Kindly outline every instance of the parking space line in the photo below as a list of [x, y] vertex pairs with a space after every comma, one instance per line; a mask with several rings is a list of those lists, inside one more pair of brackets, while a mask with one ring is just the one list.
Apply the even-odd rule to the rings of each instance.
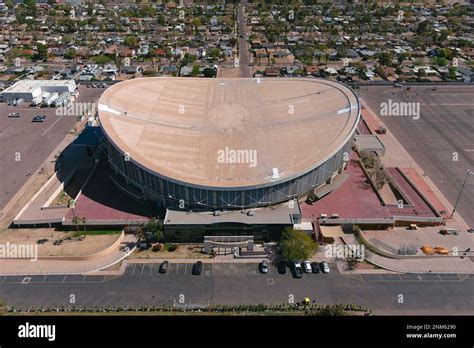
[[67, 275], [65, 275], [62, 282], [63, 284], [65, 282]]
[[137, 264], [135, 262], [132, 272], [131, 276], [132, 275], [133, 277], [135, 270]]
[[2, 279], [2, 284], [3, 284], [7, 277], [8, 276], [4, 276], [3, 281]]
[[142, 267], [140, 275], [141, 277], [143, 275], [143, 271], [144, 271], [146, 265], [144, 264], [142, 264]]
[[178, 274], [179, 267], [179, 263], [177, 263], [176, 266], [176, 274]]
[[45, 130], [41, 136], [42, 137], [53, 127], [54, 127], [55, 124], [60, 120], [61, 120], [62, 117], [60, 117], [62, 116], [58, 117], [58, 119]]
[[155, 264], [152, 264], [150, 269], [149, 276], [151, 277], [152, 276], [152, 272]]
[[112, 299], [114, 295], [112, 294], [108, 294], [107, 300], [103, 305], [103, 307], [106, 307]]
[[91, 306], [95, 306], [97, 302], [98, 302], [105, 296], [104, 295], [100, 296], [96, 301], [95, 300]]
[[186, 275], [187, 267], [187, 262], [185, 265], [184, 275]]

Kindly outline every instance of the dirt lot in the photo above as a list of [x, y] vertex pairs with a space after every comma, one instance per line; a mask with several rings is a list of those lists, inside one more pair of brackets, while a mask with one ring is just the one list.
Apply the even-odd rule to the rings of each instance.
[[73, 236], [74, 232], [67, 232], [57, 231], [47, 228], [41, 228], [37, 229], [12, 229], [4, 233], [0, 234], [0, 244], [12, 243], [21, 244], [32, 244], [41, 239], [47, 239], [48, 241], [38, 246], [39, 256], [73, 256], [86, 255], [94, 253], [104, 249], [114, 242], [118, 238], [120, 234], [95, 235], [88, 235], [83, 241], [75, 240], [65, 241], [60, 245], [53, 245], [53, 241], [69, 236]]
[[210, 258], [210, 256], [206, 254], [200, 252], [202, 247], [201, 245], [191, 244], [180, 244], [177, 250], [170, 252], [164, 250], [155, 252], [150, 249], [139, 251], [134, 252], [129, 258], [144, 259], [156, 258], [161, 259], [179, 259], [184, 258], [197, 259]]

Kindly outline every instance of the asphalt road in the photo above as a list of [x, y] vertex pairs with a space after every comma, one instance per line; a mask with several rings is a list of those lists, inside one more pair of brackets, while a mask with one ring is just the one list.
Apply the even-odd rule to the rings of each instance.
[[[256, 264], [204, 264], [203, 273], [199, 276], [191, 275], [192, 264], [171, 264], [168, 274], [161, 274], [157, 272], [159, 264], [129, 264], [123, 276], [83, 276], [79, 275], [67, 276], [60, 275], [48, 276], [18, 276], [0, 277], [0, 299], [7, 304], [25, 308], [33, 306], [73, 306], [69, 303], [71, 294], [75, 296], [77, 306], [130, 306], [153, 305], [202, 306], [212, 304], [231, 304], [286, 303], [292, 295], [296, 301], [301, 301], [305, 296], [324, 304], [349, 303], [357, 304], [370, 308], [377, 314], [473, 314], [474, 300], [472, 293], [474, 286], [474, 278], [466, 275], [411, 274], [395, 275], [343, 275], [338, 273], [335, 265], [331, 265], [331, 274], [305, 274], [302, 279], [294, 279], [289, 272], [281, 276], [272, 265], [268, 274], [259, 274]], [[401, 294], [403, 298], [403, 303], [398, 303]]]
[[240, 77], [252, 77], [250, 66], [249, 65], [250, 61], [250, 57], [248, 40], [246, 28], [245, 24], [246, 22], [244, 12], [245, 4], [240, 4], [237, 9], [238, 31], [239, 37], [238, 41], [239, 49], [239, 61]]
[[[5, 103], [0, 103], [0, 110], [0, 211], [29, 178], [43, 163], [49, 155], [61, 142], [77, 121], [77, 117], [57, 116], [54, 108], [18, 107], [9, 106]], [[94, 89], [81, 86], [78, 102], [84, 102], [95, 101], [105, 89]], [[32, 118], [40, 113], [47, 116], [44, 123], [32, 123]], [[9, 118], [8, 114], [12, 112], [18, 112], [23, 115], [18, 118]], [[17, 162], [17, 152], [20, 156]]]
[[[371, 86], [361, 88], [360, 93], [374, 111], [379, 113], [381, 109], [381, 103], [391, 99], [395, 101], [420, 103], [420, 116], [417, 120], [412, 117], [400, 116], [386, 116], [381, 118], [387, 127], [397, 138], [423, 170], [433, 181], [453, 206], [459, 194], [468, 169], [474, 170], [474, 86], [437, 86], [436, 91], [427, 86], [412, 86], [410, 92], [405, 89], [386, 86]], [[470, 176], [460, 199], [457, 210], [470, 226], [474, 228], [474, 176]]]

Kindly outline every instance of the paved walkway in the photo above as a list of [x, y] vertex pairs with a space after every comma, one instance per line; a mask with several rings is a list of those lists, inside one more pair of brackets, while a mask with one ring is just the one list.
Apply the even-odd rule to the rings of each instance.
[[446, 219], [450, 217], [448, 210], [437, 196], [432, 190], [421, 175], [413, 168], [399, 168], [430, 202], [441, 215], [442, 217]]
[[386, 171], [390, 178], [391, 182], [397, 186], [401, 190], [405, 197], [409, 200], [409, 204], [402, 207], [400, 207], [397, 205], [386, 205], [391, 214], [395, 215], [412, 216], [437, 217], [434, 212], [413, 187], [411, 183], [406, 180], [397, 168], [386, 168]]

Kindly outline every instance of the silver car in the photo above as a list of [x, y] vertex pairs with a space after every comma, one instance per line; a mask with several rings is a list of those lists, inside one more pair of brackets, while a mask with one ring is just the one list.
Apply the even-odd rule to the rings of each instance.
[[268, 262], [266, 260], [262, 260], [262, 262], [260, 264], [260, 269], [261, 273], [265, 274], [268, 273]]
[[327, 262], [321, 262], [320, 265], [320, 267], [323, 273], [327, 274], [331, 272], [330, 271], [329, 266]]
[[312, 273], [312, 268], [310, 262], [311, 261], [306, 260], [303, 262], [303, 266], [305, 273]]

